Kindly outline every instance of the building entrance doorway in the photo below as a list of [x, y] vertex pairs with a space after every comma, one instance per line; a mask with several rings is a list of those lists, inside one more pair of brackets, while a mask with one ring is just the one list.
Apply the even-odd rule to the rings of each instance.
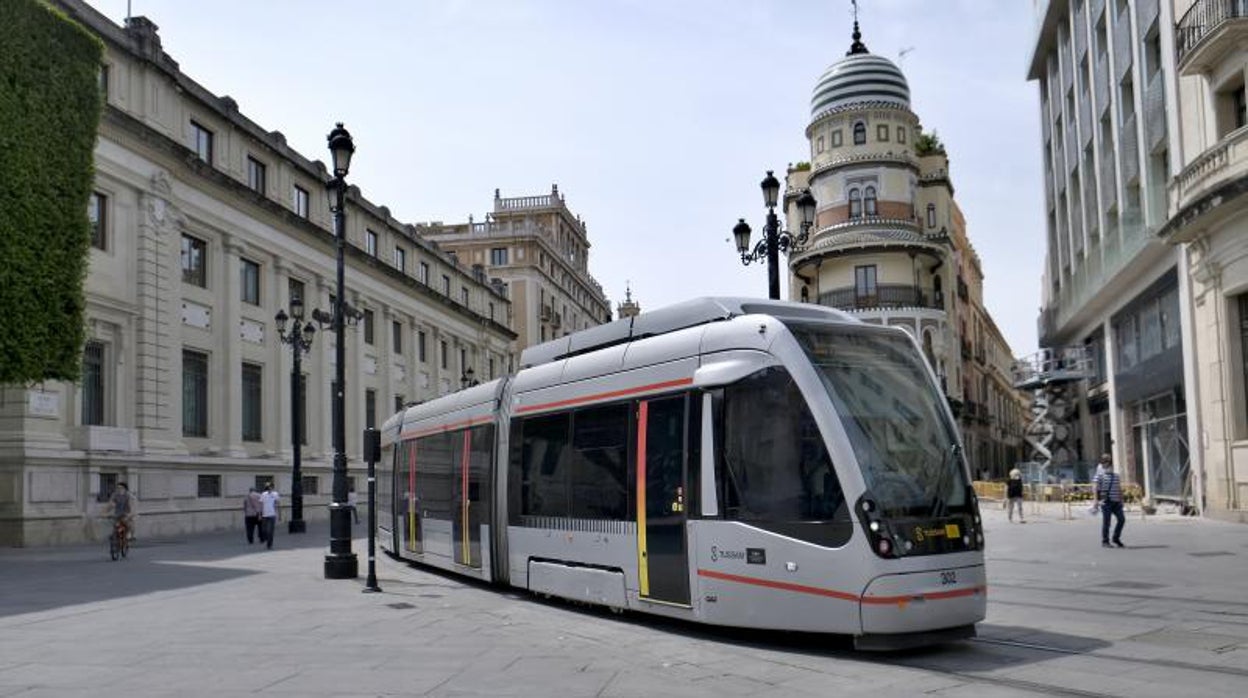
[[1130, 465], [1132, 480], [1143, 485], [1145, 493], [1152, 500], [1174, 501], [1189, 505], [1193, 500], [1190, 479], [1190, 460], [1185, 409], [1172, 392], [1137, 402], [1132, 408], [1133, 424], [1133, 441], [1135, 457]]

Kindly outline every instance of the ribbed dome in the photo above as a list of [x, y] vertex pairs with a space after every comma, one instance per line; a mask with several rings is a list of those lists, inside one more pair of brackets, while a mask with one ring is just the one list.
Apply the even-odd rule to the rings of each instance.
[[864, 47], [863, 51], [852, 53], [829, 67], [819, 79], [812, 97], [812, 118], [828, 110], [860, 102], [889, 102], [909, 109], [909, 90], [905, 77], [896, 65], [886, 58], [866, 53]]

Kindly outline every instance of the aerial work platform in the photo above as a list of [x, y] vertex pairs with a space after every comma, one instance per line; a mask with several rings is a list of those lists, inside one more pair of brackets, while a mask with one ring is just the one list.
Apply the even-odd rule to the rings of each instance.
[[1015, 361], [1012, 367], [1014, 387], [1024, 390], [1034, 390], [1053, 384], [1066, 383], [1090, 378], [1095, 374], [1090, 352], [1086, 346], [1070, 346], [1068, 347], [1046, 348], [1035, 354]]
[[1032, 449], [1032, 462], [1039, 464], [1043, 473], [1052, 464], [1060, 465], [1076, 457], [1072, 435], [1071, 421], [1078, 418], [1074, 385], [1095, 375], [1091, 352], [1087, 346], [1070, 346], [1043, 349], [1037, 353], [1015, 361], [1012, 367], [1013, 383], [1017, 389], [1030, 391], [1033, 396], [1031, 408], [1032, 419], [1025, 429], [1024, 438]]

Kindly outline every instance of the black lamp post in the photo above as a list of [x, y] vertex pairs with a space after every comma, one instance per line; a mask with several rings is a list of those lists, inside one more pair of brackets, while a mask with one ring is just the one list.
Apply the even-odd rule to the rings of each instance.
[[475, 372], [473, 368], [469, 367], [461, 374], [461, 389], [465, 389], [479, 384], [475, 379]]
[[348, 173], [351, 158], [355, 148], [350, 134], [340, 121], [327, 138], [332, 157], [333, 177], [327, 184], [329, 190], [336, 242], [336, 301], [332, 310], [334, 332], [337, 338], [335, 350], [335, 381], [332, 405], [333, 480], [330, 510], [330, 549], [324, 561], [324, 574], [327, 579], [353, 579], [358, 577], [358, 561], [351, 548], [352, 540], [351, 514], [348, 500], [347, 467], [345, 449], [345, 353], [344, 320], [345, 306], [344, 263], [345, 241], [345, 177]]
[[769, 298], [780, 299], [779, 268], [779, 252], [798, 249], [807, 242], [810, 228], [814, 222], [817, 202], [808, 189], [797, 200], [802, 219], [800, 235], [779, 230], [779, 222], [774, 210], [778, 200], [780, 183], [770, 170], [761, 184], [767, 212], [764, 237], [750, 250], [751, 228], [742, 218], [732, 230], [743, 265], [766, 259], [768, 267]]
[[[304, 321], [303, 300], [297, 296], [290, 299], [290, 315], [280, 308], [275, 318], [280, 341], [291, 346], [293, 358], [291, 378], [291, 405], [292, 425], [291, 432], [293, 456], [292, 461], [291, 515], [287, 531], [292, 534], [306, 532], [306, 524], [303, 518], [303, 497], [301, 464], [302, 424], [302, 385], [301, 356], [310, 349], [316, 330], [311, 321]], [[293, 324], [287, 333], [287, 322], [293, 319]]]

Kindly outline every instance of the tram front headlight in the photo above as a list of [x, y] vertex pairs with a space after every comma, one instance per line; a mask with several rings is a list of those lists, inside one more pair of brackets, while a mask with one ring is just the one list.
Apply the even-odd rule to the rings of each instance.
[[880, 525], [879, 521], [873, 521], [875, 520], [869, 522], [869, 527], [872, 532], [878, 533], [880, 529]]
[[877, 544], [877, 549], [881, 555], [886, 556], [890, 555], [892, 550], [892, 543], [886, 538], [880, 538]]

